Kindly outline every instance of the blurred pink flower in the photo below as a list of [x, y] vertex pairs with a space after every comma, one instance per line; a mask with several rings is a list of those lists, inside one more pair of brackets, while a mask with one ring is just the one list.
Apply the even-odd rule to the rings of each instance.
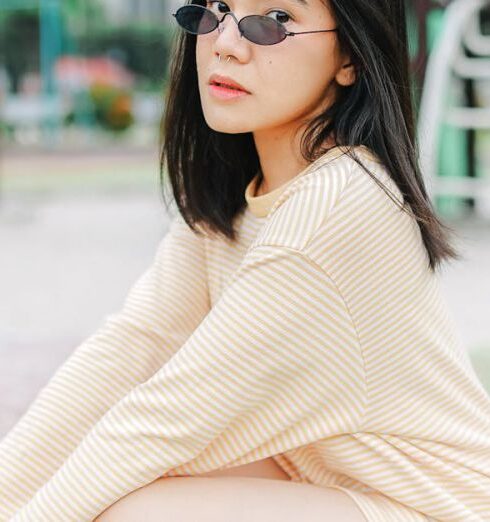
[[91, 58], [72, 56], [63, 56], [57, 60], [55, 67], [55, 74], [57, 83], [61, 89], [65, 88], [69, 90], [73, 89], [90, 88], [93, 84], [110, 86], [124, 89], [132, 87], [134, 83], [134, 75], [125, 67], [120, 63], [108, 57], [91, 57]]

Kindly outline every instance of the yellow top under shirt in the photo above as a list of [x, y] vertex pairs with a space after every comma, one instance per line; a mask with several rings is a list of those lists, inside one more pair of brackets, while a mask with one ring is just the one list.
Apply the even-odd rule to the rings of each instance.
[[[409, 521], [490, 522], [490, 399], [472, 369], [441, 295], [438, 276], [431, 273], [417, 222], [399, 208], [359, 165], [337, 148], [329, 151], [288, 183], [263, 196], [253, 197], [255, 177], [246, 189], [247, 209], [236, 218], [240, 237], [236, 244], [216, 235], [196, 236], [178, 214], [158, 248], [153, 263], [131, 290], [121, 311], [108, 317], [100, 329], [77, 348], [36, 397], [32, 405], [0, 444], [0, 521], [63, 522], [89, 522], [124, 495], [163, 476], [192, 475], [240, 465], [273, 456], [293, 480], [342, 489], [356, 501], [369, 522]], [[357, 147], [358, 156], [400, 200], [401, 194], [379, 161], [364, 147]]]

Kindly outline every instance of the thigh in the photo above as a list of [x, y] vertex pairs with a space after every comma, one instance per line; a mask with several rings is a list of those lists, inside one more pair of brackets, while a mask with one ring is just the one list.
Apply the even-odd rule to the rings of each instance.
[[345, 493], [337, 489], [287, 481], [248, 477], [169, 477], [160, 479], [127, 495], [114, 504], [93, 522], [161, 522], [161, 520], [178, 520], [184, 522], [270, 522], [271, 520], [285, 522], [298, 522], [301, 518], [313, 522], [366, 522], [365, 518], [355, 502]]

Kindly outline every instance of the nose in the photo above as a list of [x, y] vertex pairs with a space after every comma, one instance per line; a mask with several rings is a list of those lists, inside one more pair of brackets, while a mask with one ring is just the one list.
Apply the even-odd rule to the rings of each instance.
[[[221, 19], [218, 17], [218, 28], [219, 33], [215, 38], [212, 44], [213, 50], [215, 55], [232, 56], [240, 63], [245, 63], [249, 61], [252, 51], [250, 42], [242, 34], [238, 25], [238, 21], [235, 14], [231, 11], [222, 14]], [[231, 28], [227, 28], [224, 23], [228, 13], [233, 20], [227, 20], [229, 25], [236, 26]], [[237, 30], [241, 38], [237, 38], [237, 34]]]

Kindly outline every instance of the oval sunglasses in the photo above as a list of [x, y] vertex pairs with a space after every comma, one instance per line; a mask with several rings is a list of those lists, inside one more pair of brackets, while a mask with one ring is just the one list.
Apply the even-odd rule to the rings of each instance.
[[333, 32], [338, 30], [337, 28], [326, 30], [295, 32], [288, 31], [283, 24], [268, 16], [256, 15], [250, 15], [243, 17], [239, 22], [233, 12], [224, 13], [223, 17], [219, 20], [215, 13], [203, 6], [195, 4], [188, 4], [179, 8], [173, 15], [178, 23], [186, 32], [197, 35], [210, 33], [215, 30], [228, 14], [232, 16], [238, 26], [241, 36], [243, 36], [253, 43], [261, 45], [271, 45], [276, 44], [282, 41], [288, 36], [293, 36], [299, 34], [326, 32]]

